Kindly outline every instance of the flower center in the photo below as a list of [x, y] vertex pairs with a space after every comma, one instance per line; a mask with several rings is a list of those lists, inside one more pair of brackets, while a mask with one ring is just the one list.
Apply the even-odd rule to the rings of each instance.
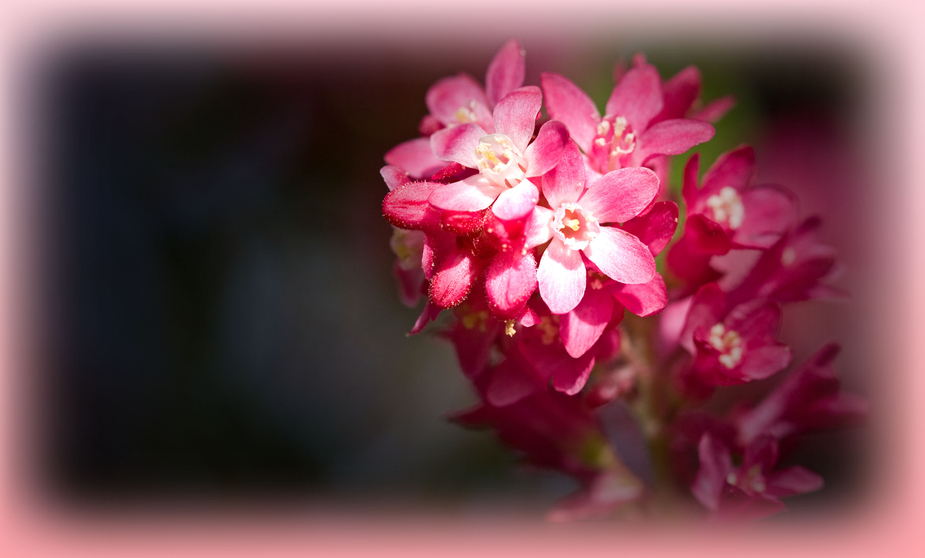
[[474, 100], [470, 102], [470, 107], [462, 106], [457, 109], [454, 115], [460, 124], [476, 122], [477, 118], [474, 111], [476, 103]]
[[556, 211], [552, 222], [553, 234], [558, 238], [571, 250], [582, 250], [600, 233], [600, 226], [593, 214], [576, 203], [563, 203]]
[[485, 176], [496, 186], [509, 187], [514, 187], [524, 179], [527, 166], [527, 162], [512, 141], [505, 134], [493, 134], [481, 137], [476, 148], [476, 159], [478, 168], [481, 174]]
[[726, 186], [721, 189], [719, 193], [711, 196], [706, 200], [706, 205], [712, 209], [715, 221], [720, 224], [724, 223], [728, 223], [729, 228], [733, 230], [737, 229], [743, 222], [745, 210], [741, 198], [736, 190], [730, 186]]
[[558, 339], [559, 331], [559, 317], [555, 315], [551, 316], [543, 316], [538, 323], [537, 327], [541, 333], [541, 342], [546, 345], [550, 345]]
[[709, 342], [715, 349], [721, 353], [718, 359], [727, 369], [732, 369], [741, 362], [744, 350], [741, 338], [737, 332], [733, 330], [726, 330], [725, 326], [721, 323], [716, 323], [710, 330]]
[[745, 490], [759, 493], [765, 491], [767, 487], [760, 465], [754, 465], [745, 473], [744, 478], [740, 478], [735, 472], [729, 473], [726, 479], [727, 484], [740, 487]]
[[608, 119], [603, 120], [598, 124], [596, 136], [594, 140], [593, 150], [603, 173], [621, 168], [620, 157], [633, 152], [636, 146], [636, 137], [625, 117], [617, 116], [612, 122]]

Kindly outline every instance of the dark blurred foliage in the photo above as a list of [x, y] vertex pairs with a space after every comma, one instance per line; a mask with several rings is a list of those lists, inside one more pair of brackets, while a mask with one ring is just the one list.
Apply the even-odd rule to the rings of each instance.
[[[444, 421], [443, 415], [475, 402], [448, 347], [431, 336], [405, 337], [417, 313], [400, 305], [391, 272], [390, 227], [381, 217], [383, 153], [399, 142], [414, 137], [430, 83], [464, 68], [481, 81], [491, 50], [426, 59], [380, 44], [371, 61], [359, 50], [333, 55], [318, 48], [236, 49], [102, 43], [64, 44], [46, 55], [34, 84], [41, 141], [36, 162], [42, 201], [37, 219], [45, 231], [40, 261], [46, 327], [37, 348], [46, 366], [36, 395], [47, 418], [38, 460], [53, 495], [75, 502], [142, 502], [164, 498], [280, 498], [301, 503], [372, 502], [441, 503], [463, 512], [523, 504], [539, 513], [575, 487], [554, 474], [525, 474], [492, 435], [464, 430]], [[718, 125], [714, 144], [702, 149], [707, 166], [721, 152], [746, 141], [758, 143], [773, 136], [775, 124], [810, 114], [824, 126], [841, 123], [857, 106], [860, 74], [830, 57], [786, 54], [695, 52], [689, 57], [656, 45], [649, 56], [666, 78], [690, 62], [701, 65], [708, 99], [734, 92], [741, 104]], [[559, 71], [586, 88], [601, 105], [609, 92], [612, 61], [633, 51], [597, 51], [593, 59], [526, 42], [529, 84], [541, 70]], [[838, 464], [819, 456], [806, 466], [837, 477]], [[600, 91], [581, 81], [593, 63]], [[827, 215], [829, 222], [848, 221], [847, 215]]]

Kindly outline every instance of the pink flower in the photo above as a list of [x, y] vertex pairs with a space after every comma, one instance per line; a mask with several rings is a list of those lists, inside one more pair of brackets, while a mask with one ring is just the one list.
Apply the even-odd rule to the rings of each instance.
[[740, 466], [734, 466], [729, 448], [706, 432], [701, 439], [698, 449], [700, 468], [690, 489], [697, 500], [718, 517], [737, 520], [757, 519], [782, 511], [786, 508], [779, 498], [815, 491], [823, 486], [822, 478], [803, 467], [795, 466], [780, 470], [774, 469], [778, 459], [778, 445], [776, 440], [769, 436], [760, 437], [746, 447]]
[[514, 90], [498, 102], [493, 113], [494, 132], [490, 133], [477, 123], [468, 123], [438, 131], [431, 136], [431, 144], [434, 154], [441, 159], [458, 163], [465, 167], [479, 170], [478, 174], [436, 189], [428, 201], [437, 208], [450, 211], [478, 211], [491, 206], [494, 214], [501, 219], [509, 220], [521, 218], [529, 214], [538, 201], [539, 192], [531, 178], [538, 177], [555, 167], [568, 140], [568, 134], [564, 124], [551, 120], [540, 128], [535, 140], [531, 143], [542, 100], [540, 88], [529, 86]]
[[791, 359], [790, 348], [775, 341], [781, 315], [780, 308], [772, 302], [759, 299], [734, 307], [727, 313], [727, 301], [717, 285], [712, 283], [701, 288], [694, 297], [682, 337], [682, 343], [695, 357], [688, 372], [689, 380], [708, 386], [733, 385], [766, 378], [786, 367]]
[[797, 214], [794, 196], [782, 187], [774, 185], [752, 185], [755, 173], [755, 159], [752, 147], [744, 146], [721, 155], [704, 176], [701, 189], [697, 185], [699, 154], [694, 154], [685, 166], [683, 190], [687, 213], [684, 235], [672, 248], [668, 256], [668, 263], [672, 271], [680, 278], [688, 282], [691, 289], [719, 278], [721, 273], [710, 265], [712, 256], [723, 255], [736, 248], [768, 249], [796, 224]]
[[635, 217], [651, 203], [658, 191], [658, 179], [652, 171], [643, 168], [623, 169], [607, 173], [585, 188], [585, 171], [576, 145], [572, 143], [558, 166], [543, 178], [543, 193], [551, 208], [542, 212], [546, 225], [544, 236], [534, 237], [533, 242], [552, 238], [540, 261], [537, 274], [541, 296], [554, 314], [566, 314], [577, 306], [586, 292], [587, 274], [586, 258], [605, 276], [624, 284], [641, 284], [650, 282], [656, 274], [654, 258], [649, 248], [635, 236], [616, 226]]
[[714, 133], [713, 126], [703, 121], [679, 118], [664, 120], [653, 124], [653, 119], [663, 111], [664, 103], [660, 78], [656, 69], [647, 63], [628, 70], [618, 82], [606, 104], [606, 114], [602, 118], [592, 100], [566, 77], [552, 73], [542, 73], [541, 80], [550, 116], [565, 123], [571, 135], [587, 157], [590, 168], [601, 174], [621, 168], [642, 166], [659, 155], [676, 155], [710, 139]]
[[512, 38], [499, 50], [490, 63], [486, 75], [486, 90], [471, 77], [463, 73], [439, 80], [428, 91], [424, 99], [430, 113], [422, 120], [420, 128], [423, 136], [398, 145], [385, 155], [386, 162], [404, 169], [414, 179], [430, 178], [441, 169], [446, 166], [446, 162], [436, 157], [431, 150], [429, 136], [437, 130], [475, 121], [487, 130], [493, 131], [492, 110], [499, 100], [523, 84], [525, 71], [524, 53], [518, 40]]

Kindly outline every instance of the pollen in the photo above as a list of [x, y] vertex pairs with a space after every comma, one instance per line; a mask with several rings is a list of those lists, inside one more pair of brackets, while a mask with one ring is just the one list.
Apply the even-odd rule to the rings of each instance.
[[516, 334], [515, 328], [515, 324], [514, 320], [507, 320], [505, 323], [505, 334], [510, 337], [512, 337]]
[[736, 189], [729, 186], [724, 186], [719, 193], [711, 196], [706, 200], [706, 205], [712, 209], [714, 218], [717, 223], [727, 223], [730, 229], [734, 230], [741, 226], [744, 219], [745, 210], [741, 198]]
[[735, 330], [726, 330], [725, 326], [721, 323], [716, 323], [710, 330], [708, 341], [715, 349], [721, 353], [718, 358], [719, 362], [729, 370], [740, 364], [744, 353], [744, 349], [740, 335]]
[[541, 342], [546, 345], [552, 344], [558, 336], [559, 332], [558, 322], [559, 320], [558, 316], [552, 315], [554, 316], [543, 316], [537, 325], [537, 327], [542, 333]]

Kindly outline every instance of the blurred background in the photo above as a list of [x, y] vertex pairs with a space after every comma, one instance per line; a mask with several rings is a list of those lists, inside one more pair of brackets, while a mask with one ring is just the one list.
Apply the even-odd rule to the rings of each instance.
[[[525, 468], [491, 433], [467, 431], [447, 422], [444, 415], [476, 403], [448, 345], [431, 335], [405, 337], [419, 311], [401, 306], [391, 272], [390, 227], [380, 215], [386, 187], [378, 174], [387, 149], [416, 136], [428, 86], [441, 77], [464, 71], [483, 82], [487, 62], [508, 37], [498, 35], [468, 45], [456, 36], [435, 44], [287, 42], [241, 45], [75, 38], [58, 42], [41, 55], [30, 83], [35, 131], [36, 222], [43, 224], [36, 259], [42, 329], [35, 348], [42, 370], [31, 391], [42, 414], [34, 461], [41, 490], [54, 500], [83, 509], [197, 502], [208, 507], [269, 504], [318, 509], [436, 508], [454, 515], [522, 513], [538, 517], [577, 486], [560, 475]], [[830, 339], [846, 347], [835, 364], [849, 391], [868, 394], [874, 356], [863, 318], [873, 290], [864, 279], [872, 248], [859, 223], [872, 202], [865, 142], [879, 132], [870, 100], [870, 66], [859, 52], [845, 43], [795, 39], [773, 44], [664, 42], [626, 35], [619, 40], [569, 39], [521, 35], [527, 55], [527, 84], [538, 84], [541, 70], [567, 75], [602, 107], [610, 93], [615, 62], [643, 51], [666, 79], [691, 63], [702, 70], [704, 102], [733, 93], [739, 104], [716, 125], [716, 137], [701, 148], [701, 172], [722, 152], [747, 142], [757, 147], [760, 182], [780, 182], [798, 193], [802, 216], [823, 215], [825, 242], [841, 250], [847, 272], [836, 285], [854, 293], [849, 304], [802, 303], [786, 306], [783, 340], [793, 345], [797, 364]], [[816, 434], [791, 460], [824, 475], [827, 489], [791, 502], [796, 511], [856, 502], [866, 482], [862, 432]], [[676, 183], [687, 155], [674, 158]]]

